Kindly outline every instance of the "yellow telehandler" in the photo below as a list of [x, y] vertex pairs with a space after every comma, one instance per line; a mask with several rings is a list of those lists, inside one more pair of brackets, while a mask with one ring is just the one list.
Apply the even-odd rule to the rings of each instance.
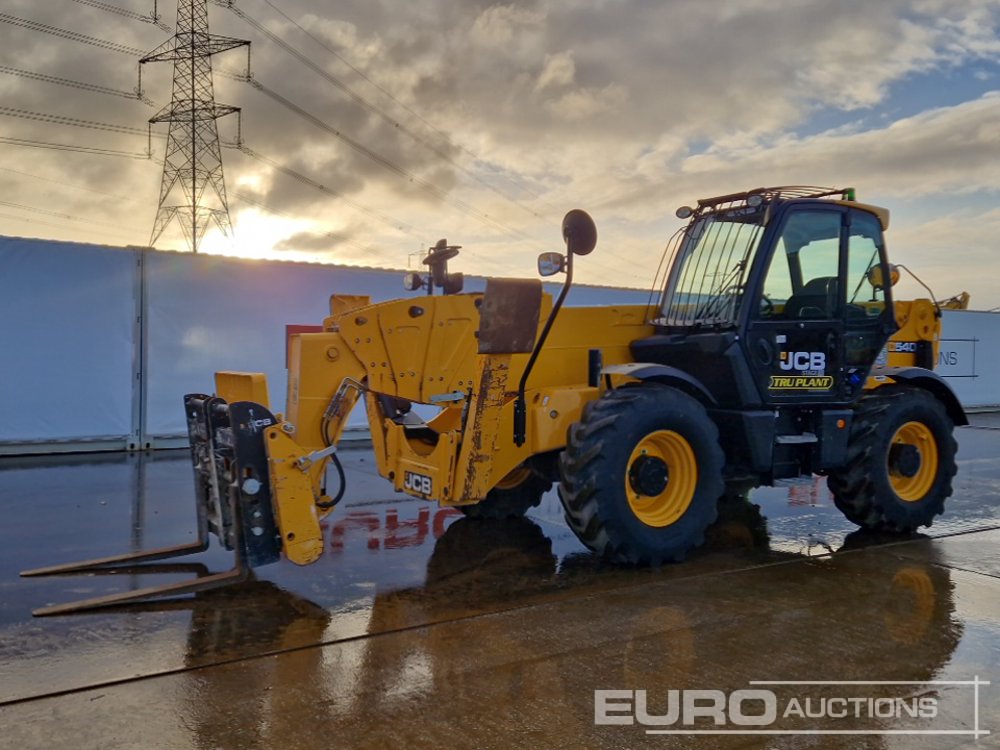
[[[595, 249], [597, 230], [585, 211], [570, 210], [561, 225], [568, 252], [540, 255], [539, 275], [565, 274], [565, 283], [554, 302], [538, 280], [488, 279], [484, 293], [461, 293], [462, 277], [447, 270], [458, 249], [441, 240], [426, 256], [427, 274], [408, 274], [404, 286], [422, 294], [373, 305], [367, 297], [334, 295], [321, 331], [290, 336], [287, 408], [283, 415], [270, 411], [265, 376], [255, 373], [217, 372], [214, 393], [185, 396], [197, 495], [199, 539], [195, 544], [30, 571], [32, 575], [76, 571], [170, 557], [206, 548], [212, 533], [237, 557], [233, 570], [203, 579], [47, 608], [35, 614], [51, 614], [215, 587], [243, 577], [249, 568], [286, 558], [304, 566], [324, 551], [320, 523], [345, 493], [345, 481], [336, 453], [348, 415], [357, 403], [366, 410], [378, 472], [398, 490], [483, 519], [523, 515], [557, 482], [568, 525], [590, 550], [615, 562], [652, 565], [681, 560], [716, 518], [718, 500], [726, 494], [809, 474], [825, 475], [837, 507], [858, 526], [906, 532], [928, 525], [941, 513], [956, 471], [953, 426], [967, 423], [963, 408], [945, 381], [933, 372], [941, 331], [940, 309], [933, 299], [893, 300], [892, 286], [900, 275], [885, 253], [888, 210], [858, 202], [853, 190], [775, 186], [710, 198], [676, 212], [687, 223], [669, 243], [654, 287], [660, 294], [651, 304], [563, 308], [577, 258]], [[337, 469], [336, 493], [326, 489], [330, 463]]]

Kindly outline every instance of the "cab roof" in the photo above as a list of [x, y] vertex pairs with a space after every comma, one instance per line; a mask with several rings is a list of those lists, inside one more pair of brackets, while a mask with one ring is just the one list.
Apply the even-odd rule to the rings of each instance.
[[883, 231], [888, 230], [890, 214], [887, 209], [869, 204], [860, 203], [856, 201], [854, 188], [838, 188], [807, 186], [778, 186], [776, 187], [764, 187], [698, 200], [698, 210], [691, 213], [701, 213], [724, 209], [734, 208], [741, 205], [750, 206], [792, 200], [818, 200], [845, 205], [871, 213], [879, 219]]

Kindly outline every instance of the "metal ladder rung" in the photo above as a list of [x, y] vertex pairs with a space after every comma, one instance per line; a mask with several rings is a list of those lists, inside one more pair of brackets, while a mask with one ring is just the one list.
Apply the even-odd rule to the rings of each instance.
[[811, 444], [818, 443], [818, 437], [812, 433], [804, 433], [799, 435], [780, 435], [775, 438], [775, 444]]

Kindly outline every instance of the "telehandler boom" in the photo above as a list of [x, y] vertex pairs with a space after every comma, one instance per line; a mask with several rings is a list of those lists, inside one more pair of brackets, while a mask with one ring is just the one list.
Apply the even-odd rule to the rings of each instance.
[[[941, 513], [956, 471], [953, 426], [968, 422], [950, 386], [933, 372], [941, 331], [940, 309], [932, 299], [892, 300], [892, 287], [900, 272], [888, 261], [883, 235], [889, 224], [888, 210], [856, 202], [853, 190], [777, 186], [705, 199], [676, 213], [688, 222], [667, 248], [657, 304], [561, 308], [572, 281], [574, 259], [595, 249], [597, 229], [584, 211], [570, 211], [562, 225], [568, 253], [542, 253], [540, 275], [566, 274], [566, 282], [554, 303], [537, 280], [489, 279], [484, 293], [461, 293], [462, 277], [446, 268], [459, 249], [441, 241], [427, 255], [428, 275], [408, 274], [406, 287], [426, 294], [375, 304], [360, 296], [334, 295], [321, 332], [291, 335], [286, 413], [270, 411], [265, 377], [256, 373], [217, 372], [214, 395], [185, 396], [200, 525], [199, 544], [34, 571], [26, 574], [65, 572], [173, 556], [206, 547], [211, 533], [236, 554], [236, 566], [214, 586], [285, 556], [300, 566], [315, 561], [324, 549], [319, 520], [334, 509], [346, 489], [335, 451], [351, 410], [358, 404], [367, 414], [378, 472], [398, 490], [483, 519], [524, 515], [557, 482], [567, 522], [585, 546], [614, 562], [655, 565], [680, 559], [701, 543], [722, 496], [810, 474], [825, 475], [837, 507], [858, 526], [905, 532], [929, 525]], [[40, 610], [43, 615], [207, 588], [195, 580], [190, 586], [155, 588]], [[330, 462], [338, 470], [337, 493], [327, 493]], [[414, 403], [437, 409], [431, 418], [418, 416]]]

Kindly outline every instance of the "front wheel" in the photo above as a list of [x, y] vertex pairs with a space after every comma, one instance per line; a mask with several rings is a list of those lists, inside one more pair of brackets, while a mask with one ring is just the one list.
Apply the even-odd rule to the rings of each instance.
[[864, 528], [907, 533], [932, 524], [934, 517], [942, 513], [945, 500], [952, 494], [952, 482], [957, 470], [955, 459], [957, 448], [953, 435], [953, 424], [941, 402], [923, 389], [886, 386], [862, 397], [855, 411], [845, 468], [829, 474], [828, 485], [836, 505], [850, 521]]
[[703, 543], [705, 531], [718, 515], [716, 502], [724, 490], [723, 474], [724, 456], [718, 440], [718, 430], [700, 402], [675, 388], [649, 384], [613, 390], [585, 407], [581, 420], [570, 428], [567, 447], [562, 456], [560, 494], [569, 526], [589, 549], [615, 562], [657, 565], [665, 561], [681, 561], [689, 550]]

